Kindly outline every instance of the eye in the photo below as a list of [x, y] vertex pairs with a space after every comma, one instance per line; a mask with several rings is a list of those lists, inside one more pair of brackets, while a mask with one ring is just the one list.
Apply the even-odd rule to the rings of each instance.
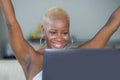
[[69, 33], [67, 32], [63, 32], [63, 35], [67, 35]]
[[56, 32], [54, 31], [50, 31], [51, 36], [52, 35], [56, 34]]

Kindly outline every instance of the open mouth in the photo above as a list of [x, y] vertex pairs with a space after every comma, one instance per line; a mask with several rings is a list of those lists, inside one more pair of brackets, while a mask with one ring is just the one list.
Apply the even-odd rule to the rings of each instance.
[[52, 48], [59, 48], [57, 49], [62, 48], [66, 47], [65, 46], [65, 44], [60, 43], [62, 44], [58, 43], [60, 44], [56, 43], [53, 43], [55, 44], [52, 44]]

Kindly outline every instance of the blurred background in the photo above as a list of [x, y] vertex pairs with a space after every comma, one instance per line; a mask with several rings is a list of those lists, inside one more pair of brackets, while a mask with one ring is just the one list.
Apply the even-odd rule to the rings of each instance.
[[[81, 44], [90, 39], [102, 28], [114, 10], [119, 6], [120, 6], [120, 0], [12, 0], [14, 7], [16, 15], [16, 17], [18, 21], [21, 26], [22, 31], [25, 38], [36, 50], [40, 47], [40, 45], [39, 41], [41, 37], [41, 33], [42, 17], [45, 12], [47, 9], [55, 6], [63, 8], [69, 13], [70, 17], [70, 29], [71, 35], [70, 44], [74, 44], [72, 45], [75, 46], [78, 44]], [[14, 54], [9, 44], [7, 31], [7, 27], [2, 13], [0, 9], [0, 60], [0, 80], [25, 80], [24, 74], [20, 66], [16, 60], [15, 59]], [[120, 29], [118, 29], [118, 31], [112, 36], [110, 40], [106, 46], [106, 48], [120, 48]]]
[[[23, 32], [23, 34], [26, 40], [28, 40], [33, 47], [35, 47], [35, 49], [38, 49], [40, 45], [39, 44], [39, 40], [41, 37], [41, 33], [42, 17], [43, 15], [47, 9], [55, 6], [63, 8], [69, 13], [70, 17], [70, 26], [71, 38], [71, 42], [74, 44], [81, 44], [90, 39], [102, 28], [114, 10], [119, 6], [120, 6], [120, 0], [81, 0], [49, 0], [51, 1], [47, 0], [12, 0], [14, 7], [17, 19], [20, 25]], [[10, 56], [14, 54], [11, 53], [13, 53], [9, 44], [7, 34], [7, 29], [5, 21], [2, 13], [0, 9], [0, 59], [6, 58], [6, 56]], [[120, 29], [118, 29], [118, 31], [113, 35], [108, 43], [107, 47], [114, 48], [118, 47], [120, 44]]]

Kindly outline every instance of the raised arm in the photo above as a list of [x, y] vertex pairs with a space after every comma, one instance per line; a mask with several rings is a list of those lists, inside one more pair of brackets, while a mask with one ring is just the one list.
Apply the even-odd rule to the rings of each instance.
[[119, 28], [120, 24], [120, 7], [118, 7], [113, 13], [110, 17], [108, 21], [107, 22], [103, 27], [91, 40], [87, 42], [82, 45], [79, 46], [79, 48], [104, 48], [110, 38], [115, 31]]
[[23, 65], [23, 61], [24, 61], [26, 57], [31, 56], [29, 55], [34, 53], [34, 51], [30, 45], [29, 46], [27, 42], [23, 37], [22, 32], [20, 28], [20, 26], [17, 21], [15, 15], [15, 14], [12, 3], [11, 4], [11, 0], [0, 0], [0, 7], [2, 10], [4, 14], [8, 28], [9, 41], [10, 41], [11, 46], [17, 58], [22, 65]]

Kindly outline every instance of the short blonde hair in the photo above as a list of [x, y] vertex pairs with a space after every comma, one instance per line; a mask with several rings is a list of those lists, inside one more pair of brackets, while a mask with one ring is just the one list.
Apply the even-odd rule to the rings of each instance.
[[46, 18], [55, 19], [62, 19], [62, 18], [67, 20], [69, 24], [70, 19], [69, 21], [69, 16], [67, 12], [63, 9], [58, 7], [53, 7], [49, 9], [45, 12], [45, 13], [43, 17], [43, 24], [46, 20]]

